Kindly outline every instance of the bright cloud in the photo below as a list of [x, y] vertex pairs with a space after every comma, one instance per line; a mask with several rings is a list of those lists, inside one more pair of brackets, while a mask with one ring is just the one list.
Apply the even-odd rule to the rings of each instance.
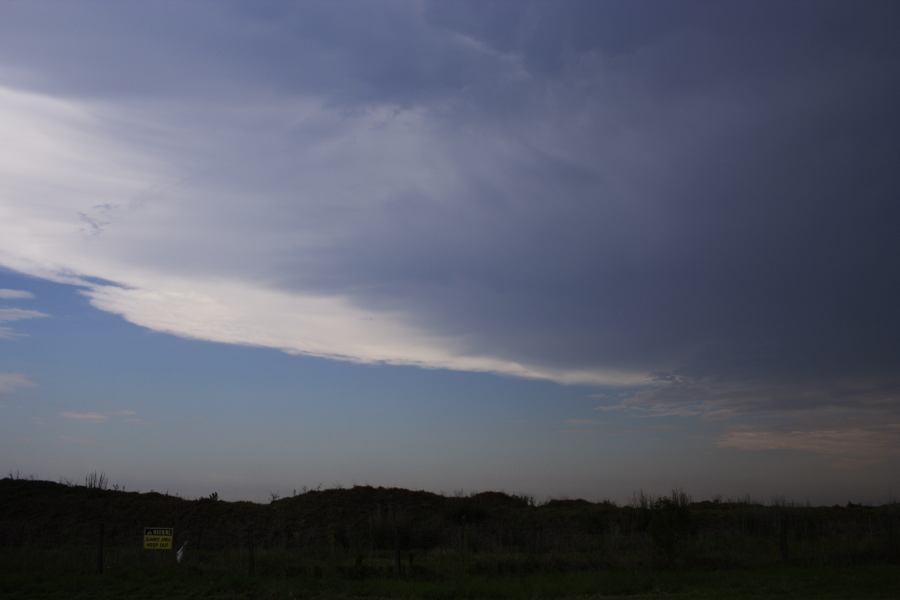
[[501, 373], [530, 378], [549, 379], [570, 383], [587, 383], [629, 385], [642, 383], [646, 380], [638, 374], [612, 371], [579, 371], [544, 369], [492, 358], [468, 355], [456, 340], [429, 335], [406, 324], [402, 315], [364, 310], [353, 306], [340, 297], [320, 297], [289, 294], [224, 282], [169, 281], [166, 291], [137, 290], [111, 286], [96, 286], [85, 293], [97, 308], [122, 315], [131, 322], [151, 329], [185, 337], [227, 343], [266, 346], [292, 353], [362, 362]]
[[[482, 354], [460, 337], [430, 330], [400, 310], [359, 306], [350, 295], [273, 288], [241, 264], [245, 259], [263, 260], [289, 243], [292, 260], [316, 253], [342, 235], [331, 218], [323, 221], [322, 211], [346, 211], [352, 233], [355, 220], [387, 201], [400, 186], [442, 186], [438, 156], [430, 156], [427, 127], [415, 113], [398, 119], [377, 112], [346, 121], [322, 109], [302, 108], [300, 118], [330, 122], [337, 132], [309, 151], [306, 161], [294, 164], [310, 179], [296, 181], [299, 195], [290, 200], [300, 217], [295, 229], [285, 229], [265, 211], [285, 201], [283, 190], [270, 190], [271, 197], [257, 198], [254, 193], [204, 181], [208, 188], [199, 188], [177, 165], [113, 141], [105, 121], [117, 118], [99, 108], [9, 89], [0, 90], [0, 134], [15, 142], [0, 159], [0, 168], [14, 191], [0, 201], [0, 263], [27, 273], [80, 285], [95, 307], [120, 315], [138, 325], [184, 337], [276, 348], [289, 352], [351, 361], [490, 372], [573, 383], [632, 385], [648, 381], [642, 372], [611, 368], [564, 368]], [[358, 184], [336, 177], [338, 165], [349, 162], [365, 173], [366, 195], [352, 188]], [[385, 163], [385, 154], [399, 153], [405, 161], [423, 163], [425, 167], [402, 176]], [[373, 128], [381, 129], [349, 154], [347, 137]], [[0, 321], [46, 316], [35, 311], [3, 309]], [[312, 194], [328, 194], [327, 201], [304, 193], [304, 183]], [[108, 280], [117, 285], [99, 285], [89, 278]], [[272, 267], [263, 262], [256, 265], [262, 274]], [[222, 213], [232, 212], [234, 217], [222, 221]], [[219, 273], [226, 262], [230, 272]], [[313, 222], [303, 223], [305, 213]], [[40, 204], [27, 199], [41, 197]]]

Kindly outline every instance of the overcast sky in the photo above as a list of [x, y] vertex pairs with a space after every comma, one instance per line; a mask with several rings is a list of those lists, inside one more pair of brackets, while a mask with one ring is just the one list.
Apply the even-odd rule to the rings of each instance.
[[[895, 2], [414, 1], [362, 2], [5, 2], [0, 5], [0, 360], [0, 413], [4, 469], [78, 478], [85, 469], [105, 469], [136, 487], [169, 486], [195, 494], [217, 485], [233, 497], [257, 497], [299, 479], [440, 488], [516, 488], [540, 495], [622, 496], [635, 489], [683, 485], [703, 493], [793, 494], [819, 501], [883, 500], [900, 489], [900, 207], [900, 14]], [[187, 429], [203, 443], [179, 437], [179, 452], [207, 455], [190, 468], [170, 453], [135, 446], [133, 439], [187, 420], [192, 405], [208, 416]], [[174, 356], [189, 375], [174, 381], [149, 375]], [[322, 433], [291, 442], [290, 423]], [[509, 474], [522, 460], [532, 465], [524, 479]]]

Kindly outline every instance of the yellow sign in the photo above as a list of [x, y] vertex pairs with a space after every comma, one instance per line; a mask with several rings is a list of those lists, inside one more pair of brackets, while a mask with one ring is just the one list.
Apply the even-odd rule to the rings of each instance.
[[169, 527], [144, 527], [144, 549], [149, 550], [171, 550], [173, 539], [173, 528]]

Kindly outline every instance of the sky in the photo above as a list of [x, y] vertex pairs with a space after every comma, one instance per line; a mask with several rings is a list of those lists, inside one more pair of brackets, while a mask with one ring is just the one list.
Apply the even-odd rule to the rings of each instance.
[[659, 494], [680, 486], [696, 497], [786, 497], [814, 503], [890, 501], [900, 494], [900, 25], [896, 2], [771, 1], [487, 0], [55, 2], [11, 0], [0, 7], [0, 470], [74, 482], [93, 470], [130, 489], [259, 500], [317, 486], [392, 485], [449, 493], [483, 490], [625, 502], [638, 489]]

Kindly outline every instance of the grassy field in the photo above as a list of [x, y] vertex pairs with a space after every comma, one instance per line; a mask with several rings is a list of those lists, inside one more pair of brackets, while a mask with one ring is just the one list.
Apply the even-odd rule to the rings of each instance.
[[381, 578], [357, 580], [338, 578], [209, 576], [188, 568], [148, 574], [117, 574], [72, 576], [0, 575], [0, 597], [10, 600], [55, 599], [120, 599], [124, 598], [169, 599], [192, 598], [227, 599], [364, 598], [447, 599], [605, 598], [738, 599], [787, 598], [793, 599], [895, 599], [900, 597], [900, 570], [895, 566], [877, 565], [842, 568], [788, 568], [712, 571], [665, 571], [643, 572], [624, 571], [560, 574], [547, 573], [524, 576], [472, 576], [442, 579]]
[[[900, 504], [871, 507], [855, 505], [820, 507], [729, 501], [695, 502], [679, 491], [657, 499], [642, 496], [627, 506], [580, 500], [552, 501], [537, 505], [529, 498], [492, 492], [450, 497], [420, 491], [365, 487], [304, 492], [264, 504], [219, 501], [215, 496], [191, 501], [172, 496], [7, 478], [0, 481], [0, 599], [75, 598], [437, 598], [733, 598], [900, 599]], [[144, 526], [173, 527], [173, 550], [144, 551], [142, 538]], [[176, 564], [174, 548], [186, 547], [182, 562]]]

